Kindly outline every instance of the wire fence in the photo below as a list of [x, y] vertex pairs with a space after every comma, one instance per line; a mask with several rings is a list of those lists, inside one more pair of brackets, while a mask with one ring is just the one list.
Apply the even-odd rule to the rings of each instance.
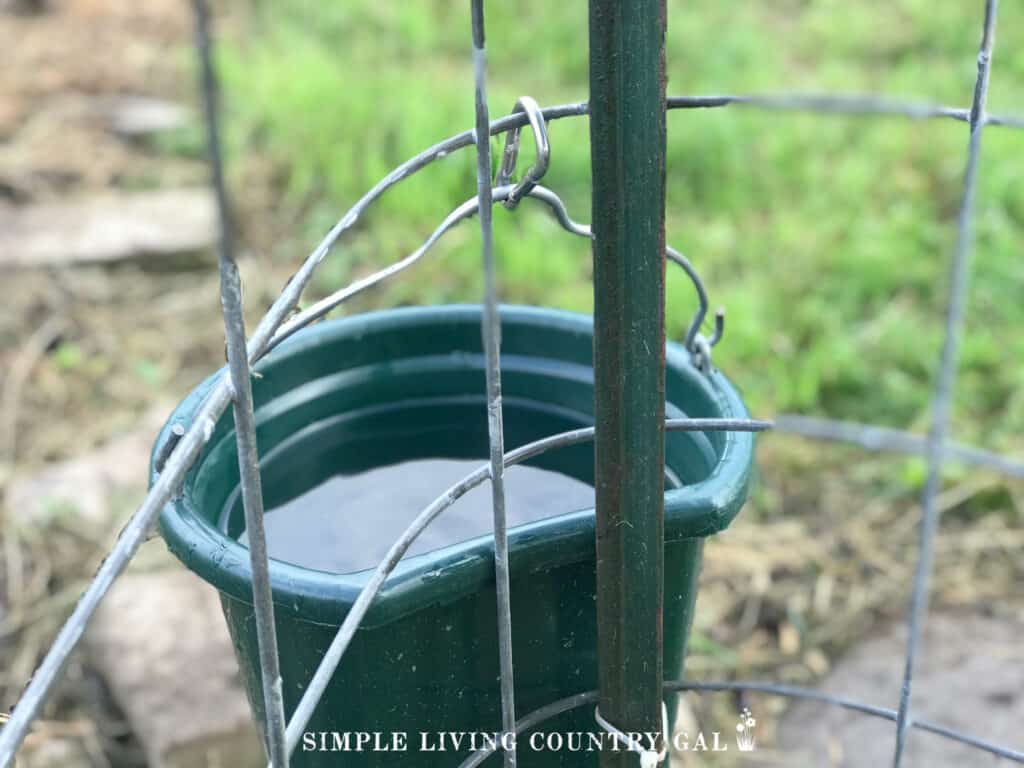
[[[491, 122], [487, 110], [485, 29], [482, 0], [470, 0], [476, 125], [429, 148], [390, 172], [343, 216], [301, 266], [251, 334], [246, 338], [220, 145], [217, 82], [212, 60], [207, 0], [192, 0], [213, 187], [220, 217], [219, 264], [228, 364], [188, 427], [175, 429], [155, 462], [159, 475], [50, 647], [0, 734], [0, 767], [9, 767], [101, 600], [135, 554], [162, 508], [174, 497], [229, 404], [233, 410], [251, 567], [266, 721], [264, 729], [271, 767], [284, 768], [370, 605], [411, 544], [432, 520], [474, 487], [490, 481], [493, 500], [503, 733], [525, 731], [556, 715], [597, 701], [597, 691], [582, 692], [517, 718], [514, 693], [507, 529], [504, 511], [503, 469], [552, 449], [593, 440], [593, 427], [554, 435], [506, 452], [504, 447], [496, 287], [491, 210], [496, 201], [513, 208], [526, 197], [546, 204], [564, 230], [590, 238], [590, 228], [573, 220], [555, 192], [539, 185], [549, 155], [545, 126], [550, 121], [587, 115], [586, 102], [543, 108], [523, 98], [512, 113]], [[274, 625], [251, 386], [251, 366], [287, 338], [355, 296], [412, 266], [453, 226], [475, 214], [479, 215], [485, 285], [482, 331], [485, 350], [490, 451], [489, 463], [456, 483], [419, 514], [379, 564], [337, 632], [290, 720], [286, 724]], [[779, 416], [774, 427], [809, 438], [850, 443], [871, 451], [888, 451], [925, 456], [928, 469], [923, 495], [918, 554], [908, 614], [909, 628], [898, 707], [894, 710], [806, 689], [767, 682], [696, 683], [666, 680], [665, 691], [744, 691], [812, 700], [895, 722], [894, 767], [904, 762], [909, 728], [915, 728], [1023, 764], [1024, 752], [913, 717], [914, 671], [926, 615], [939, 514], [936, 504], [944, 462], [954, 460], [980, 465], [1016, 478], [1024, 478], [1024, 462], [950, 441], [950, 417], [970, 269], [977, 174], [984, 127], [1024, 128], [1024, 117], [991, 115], [986, 112], [998, 0], [986, 0], [974, 95], [968, 108], [900, 101], [876, 96], [817, 94], [684, 96], [668, 98], [668, 109], [742, 108], [961, 121], [969, 125], [965, 170], [955, 245], [952, 252], [943, 345], [933, 397], [929, 433], [922, 436], [880, 426], [839, 422], [794, 415]], [[441, 158], [472, 145], [477, 151], [477, 195], [451, 213], [420, 248], [401, 260], [338, 291], [296, 314], [296, 307], [318, 264], [384, 192]], [[669, 247], [666, 256], [692, 279], [700, 305], [684, 341], [698, 367], [711, 367], [711, 348], [722, 338], [724, 320], [719, 313], [710, 339], [698, 333], [708, 311], [707, 292], [689, 260]], [[760, 420], [668, 419], [665, 429], [762, 431], [773, 425]], [[517, 159], [520, 129], [530, 126], [538, 147], [538, 160], [517, 185], [510, 183]], [[508, 134], [500, 172], [492, 185], [489, 135]], [[477, 766], [505, 742], [501, 739], [494, 747], [469, 756], [462, 766]], [[516, 765], [514, 743], [502, 752], [506, 767]]]

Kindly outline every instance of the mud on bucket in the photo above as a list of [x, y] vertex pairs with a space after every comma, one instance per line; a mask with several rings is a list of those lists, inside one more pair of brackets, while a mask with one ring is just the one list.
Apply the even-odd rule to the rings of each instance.
[[[291, 713], [375, 563], [374, 557], [392, 543], [365, 536], [400, 521], [401, 529], [420, 509], [392, 509], [387, 499], [409, 496], [402, 472], [413, 472], [420, 460], [472, 460], [481, 465], [489, 453], [479, 306], [399, 309], [326, 322], [298, 333], [259, 364], [253, 386], [271, 554], [275, 555], [274, 521], [283, 529], [325, 524], [324, 534], [305, 537], [311, 554], [348, 549], [350, 571], [302, 558], [303, 545], [270, 561], [286, 712]], [[292, 766], [385, 765], [456, 766], [470, 753], [466, 741], [457, 748], [442, 733], [492, 734], [501, 727], [492, 537], [448, 526], [447, 539], [407, 557], [392, 574], [350, 646], [293, 756]], [[593, 509], [580, 509], [580, 483], [593, 485], [593, 445], [588, 443], [556, 450], [531, 460], [524, 501], [513, 496], [509, 515], [524, 521], [509, 529], [516, 696], [520, 716], [558, 699], [597, 687]], [[745, 432], [673, 433], [666, 438], [664, 661], [666, 676], [680, 677], [696, 592], [703, 538], [726, 527], [745, 500], [754, 438]], [[262, 698], [247, 549], [239, 541], [244, 525], [231, 411], [222, 418], [176, 499], [163, 510], [160, 527], [170, 549], [191, 569], [218, 589], [253, 708], [262, 722]], [[559, 432], [593, 424], [592, 325], [590, 317], [543, 309], [501, 308], [504, 411], [507, 449]], [[747, 415], [739, 396], [721, 374], [698, 372], [681, 346], [669, 345], [667, 353], [667, 416], [742, 418]], [[518, 738], [522, 766], [596, 765], [597, 755], [532, 749], [529, 733]], [[539, 726], [545, 733], [596, 732], [592, 711], [584, 707]], [[176, 409], [158, 439], [157, 450], [176, 423], [188, 424], [214, 379], [202, 384]], [[357, 732], [379, 732], [394, 747], [393, 734], [405, 734], [405, 751], [354, 752]], [[342, 485], [320, 518], [307, 517], [302, 506], [329, 481]], [[430, 487], [422, 507], [446, 489], [450, 480], [439, 471], [436, 484], [421, 474], [413, 485]], [[484, 517], [478, 531], [490, 527], [489, 502], [472, 513]], [[563, 489], [541, 470], [565, 476]], [[431, 525], [458, 513], [459, 502]], [[357, 492], [344, 485], [369, 478]], [[539, 497], [529, 489], [551, 488]]]

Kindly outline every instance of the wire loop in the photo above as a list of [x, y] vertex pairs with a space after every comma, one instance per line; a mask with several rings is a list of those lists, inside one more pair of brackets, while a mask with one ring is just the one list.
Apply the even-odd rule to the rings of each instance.
[[[724, 333], [724, 309], [720, 308], [716, 311], [714, 329], [711, 336], [707, 337], [697, 331], [701, 325], [702, 319], [695, 318], [694, 322], [691, 326], [692, 340], [686, 345], [692, 356], [692, 362], [702, 373], [709, 374], [713, 369], [712, 354], [711, 350], [721, 339]], [[700, 309], [697, 316], [701, 315]]]
[[[527, 171], [522, 180], [516, 184], [503, 204], [509, 210], [514, 209], [545, 174], [550, 162], [550, 147], [544, 115], [539, 105], [532, 97], [522, 96], [517, 101], [511, 114], [525, 113], [532, 129], [536, 146], [536, 161]], [[500, 187], [510, 183], [517, 164], [520, 146], [521, 127], [516, 126], [510, 129], [506, 135], [506, 141], [500, 166], [495, 177], [495, 186]]]
[[594, 713], [595, 721], [606, 731], [628, 750], [640, 755], [640, 768], [654, 768], [666, 760], [669, 737], [667, 708], [663, 701], [662, 706], [662, 734], [660, 750], [647, 749], [635, 736], [639, 734], [628, 734], [622, 731], [608, 721], [601, 715], [599, 707], [595, 707]]

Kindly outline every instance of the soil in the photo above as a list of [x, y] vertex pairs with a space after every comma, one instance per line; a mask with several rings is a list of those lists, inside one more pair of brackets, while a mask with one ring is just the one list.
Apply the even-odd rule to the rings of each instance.
[[[17, 269], [0, 259], [6, 302], [0, 317], [0, 370], [7, 372], [0, 410], [0, 482], [19, 471], [71, 456], [131, 426], [160, 393], [177, 398], [224, 361], [217, 276], [212, 253], [186, 252], [177, 257], [121, 259], [107, 266], [50, 264], [38, 269]], [[42, 14], [0, 13], [0, 50], [4, 50], [4, 76], [0, 81], [0, 213], [51, 209], [149, 190], [202, 187], [209, 176], [202, 160], [163, 152], [155, 140], [118, 131], [114, 114], [123, 100], [147, 97], [193, 106], [193, 75], [189, 63], [191, 25], [188, 2], [165, 0], [137, 4], [106, 0], [49, 0]], [[254, 311], [266, 306], [290, 273], [289, 265], [272, 263], [254, 247], [244, 247], [242, 269], [248, 300]], [[50, 239], [78, 235], [61, 217], [56, 217]], [[264, 220], [266, 208], [251, 216], [243, 206], [240, 219]], [[264, 197], [247, 194], [245, 204]]]
[[[183, 393], [222, 361], [217, 280], [210, 253], [162, 259], [132, 258], [101, 266], [51, 264], [35, 269], [16, 268], [0, 252], [0, 281], [5, 293], [0, 318], [0, 630], [0, 713], [11, 709], [34, 666], [137, 499], [113, 501], [107, 486], [81, 492], [104, 499], [99, 518], [55, 514], [46, 525], [17, 518], [9, 493], [14, 484], [64, 460], [73, 459], [144, 421], [154, 402]], [[4, 71], [0, 89], [0, 218], [152, 190], [205, 186], [207, 171], [202, 161], [163, 153], [151, 138], [130, 133], [114, 120], [124, 104], [141, 96], [188, 104], [192, 78], [188, 63], [189, 3], [176, 0], [126, 3], [116, 0], [47, 0], [37, 13], [0, 2], [0, 40]], [[28, 740], [18, 768], [47, 765], [131, 768], [143, 765], [142, 753], [99, 679], [77, 653]], [[38, 224], [59, 241], [69, 223], [59, 218]]]

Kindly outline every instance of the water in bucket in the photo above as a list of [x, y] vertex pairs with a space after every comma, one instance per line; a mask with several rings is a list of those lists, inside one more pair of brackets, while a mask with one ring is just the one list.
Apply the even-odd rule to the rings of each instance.
[[[314, 488], [268, 511], [264, 521], [270, 557], [315, 570], [346, 573], [375, 567], [414, 517], [449, 487], [484, 464], [485, 460], [426, 459], [395, 464], [352, 475], [335, 475]], [[506, 470], [506, 508], [509, 527], [594, 506], [594, 488], [564, 474], [526, 466], [513, 466]], [[493, 532], [490, 483], [485, 482], [465, 495], [433, 521], [414, 543], [406, 556], [424, 553]], [[245, 532], [238, 540], [247, 543]]]

